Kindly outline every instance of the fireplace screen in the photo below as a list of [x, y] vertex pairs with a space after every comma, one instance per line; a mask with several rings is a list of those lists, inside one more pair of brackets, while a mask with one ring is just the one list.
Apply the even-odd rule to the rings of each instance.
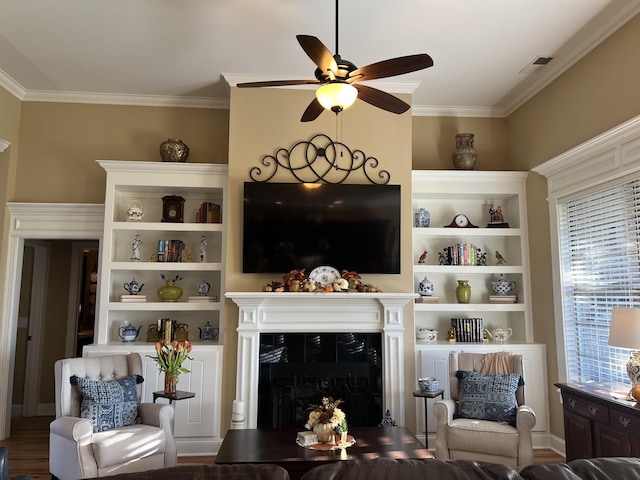
[[344, 410], [350, 426], [376, 426], [382, 418], [382, 333], [289, 333], [285, 334], [261, 334], [258, 412], [257, 428], [303, 427], [306, 422], [310, 405], [319, 404], [324, 396], [344, 400], [340, 407]]

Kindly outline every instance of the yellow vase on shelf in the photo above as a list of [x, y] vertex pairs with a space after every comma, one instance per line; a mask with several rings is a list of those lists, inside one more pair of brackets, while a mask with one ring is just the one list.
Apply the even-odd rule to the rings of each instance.
[[171, 281], [166, 281], [166, 285], [158, 289], [157, 293], [160, 298], [163, 302], [175, 302], [179, 300], [183, 293], [183, 289], [175, 285], [175, 282]]
[[470, 303], [471, 295], [471, 288], [469, 284], [468, 285], [468, 280], [457, 280], [458, 284], [455, 291], [456, 295], [457, 302], [466, 304]]

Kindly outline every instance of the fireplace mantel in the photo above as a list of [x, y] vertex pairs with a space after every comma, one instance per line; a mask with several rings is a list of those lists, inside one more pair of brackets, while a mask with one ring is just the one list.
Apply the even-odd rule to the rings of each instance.
[[327, 332], [383, 332], [383, 386], [384, 390], [383, 407], [386, 412], [387, 408], [399, 424], [404, 425], [404, 386], [403, 307], [418, 295], [411, 293], [356, 293], [228, 292], [224, 295], [232, 300], [239, 306], [236, 398], [233, 407], [231, 428], [257, 428], [258, 382], [260, 333]]

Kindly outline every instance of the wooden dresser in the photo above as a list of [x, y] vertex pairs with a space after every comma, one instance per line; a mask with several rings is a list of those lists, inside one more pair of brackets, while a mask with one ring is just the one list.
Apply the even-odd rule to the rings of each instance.
[[586, 384], [571, 384], [559, 383], [555, 385], [561, 389], [563, 403], [566, 455], [567, 461], [582, 458], [623, 456], [621, 457], [640, 457], [640, 404], [613, 397], [612, 391], [618, 397], [626, 395], [625, 386], [618, 385], [614, 386], [596, 383]]

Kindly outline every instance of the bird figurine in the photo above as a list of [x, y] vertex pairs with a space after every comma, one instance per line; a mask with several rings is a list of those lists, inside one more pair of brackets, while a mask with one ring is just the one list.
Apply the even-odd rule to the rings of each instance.
[[495, 251], [495, 255], [496, 259], [498, 265], [505, 264], [507, 263], [504, 257], [497, 251]]
[[423, 264], [426, 262], [427, 254], [428, 256], [428, 251], [425, 250], [421, 255], [419, 258], [417, 263], [419, 264]]

